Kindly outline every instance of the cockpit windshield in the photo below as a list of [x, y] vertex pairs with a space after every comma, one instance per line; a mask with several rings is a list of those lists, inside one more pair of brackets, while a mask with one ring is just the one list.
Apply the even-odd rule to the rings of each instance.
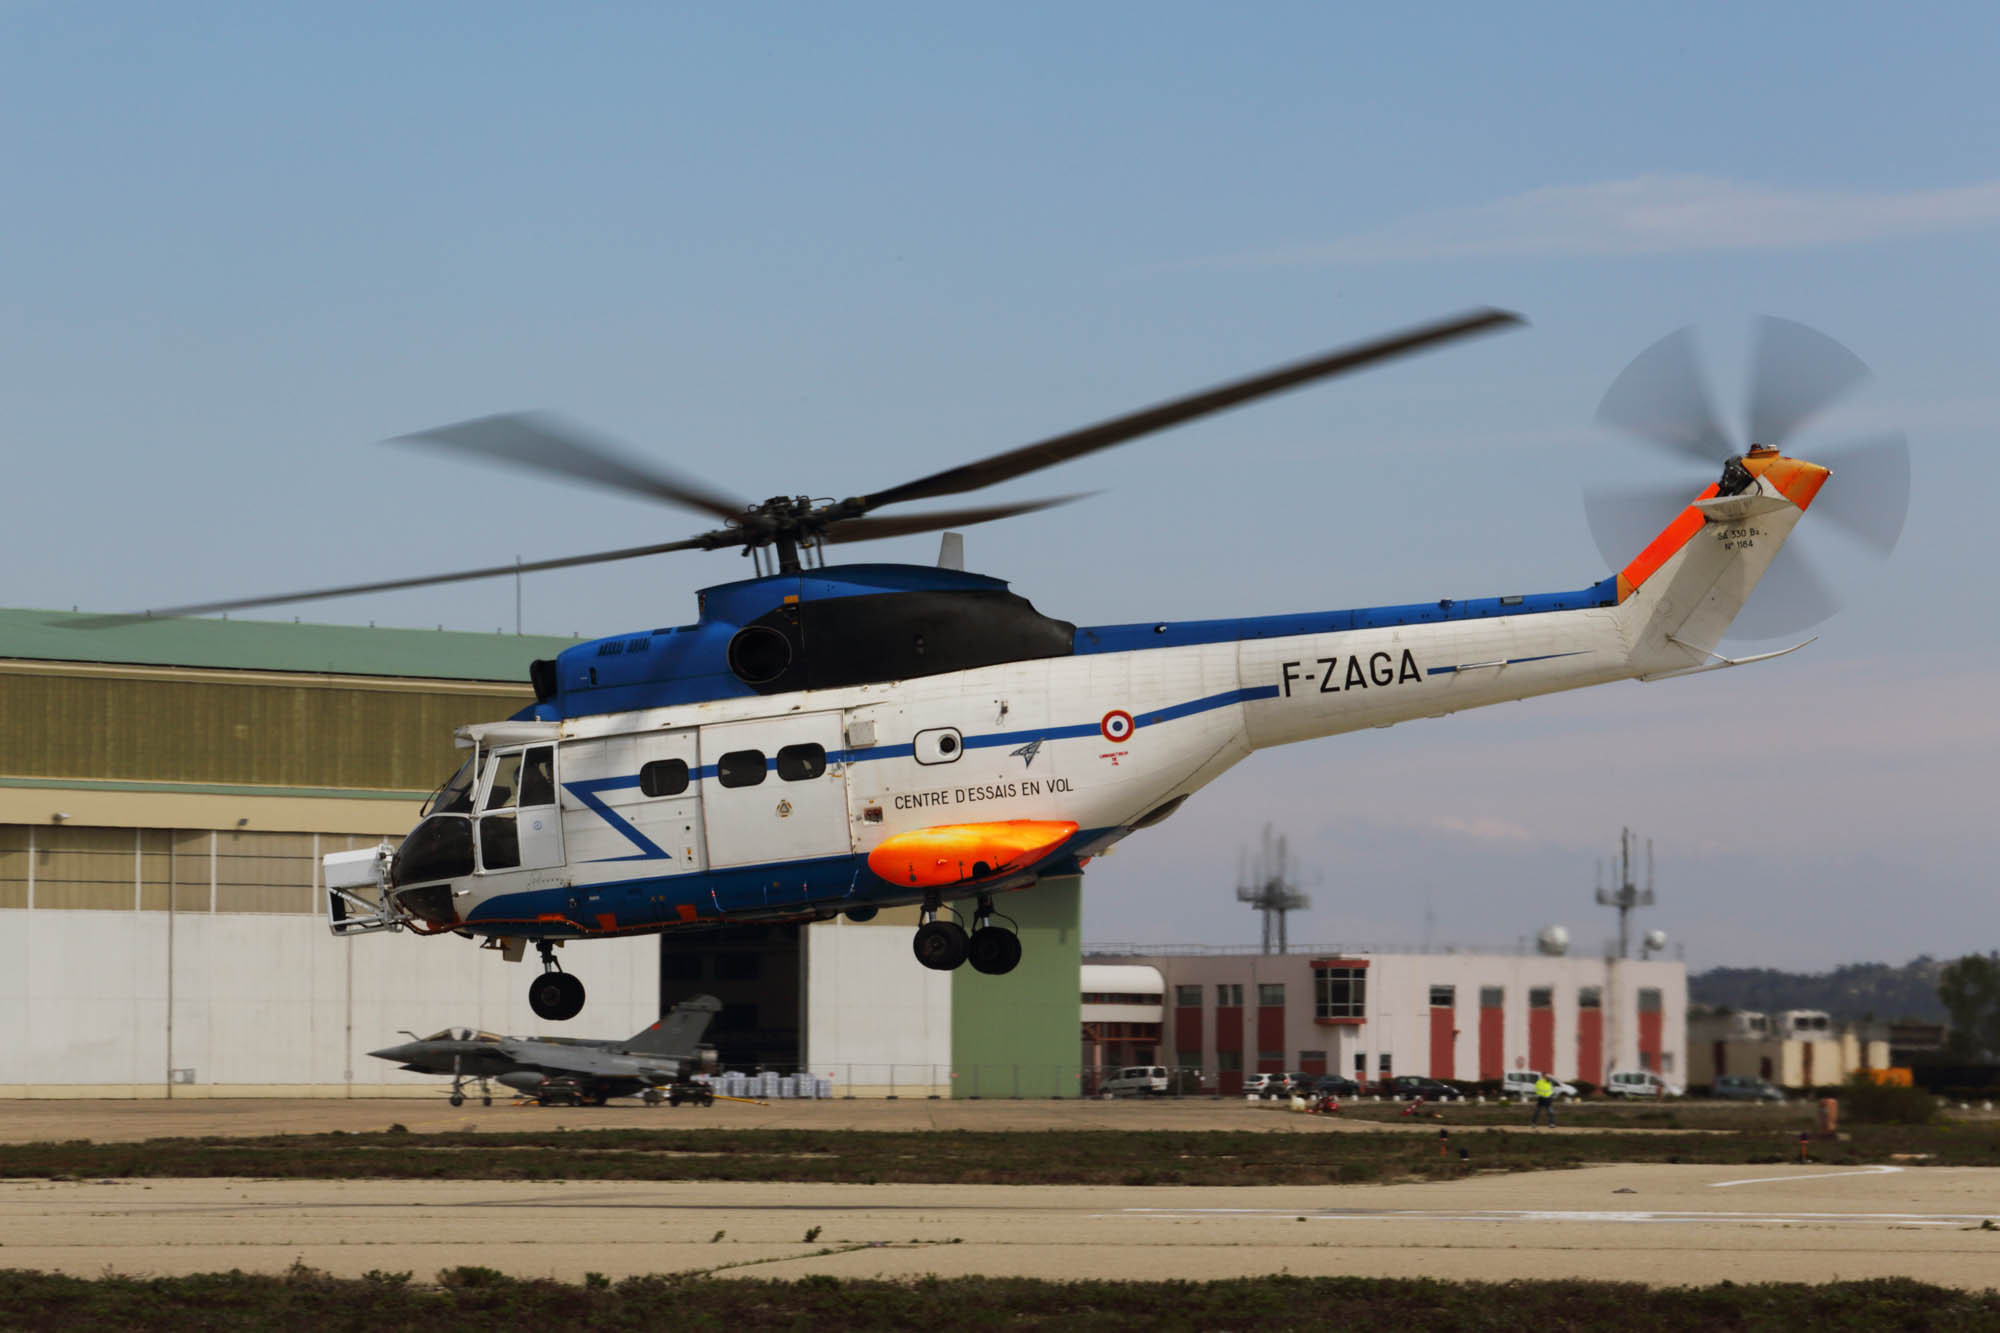
[[496, 1034], [464, 1028], [443, 1029], [424, 1039], [426, 1041], [448, 1041], [497, 1043], [500, 1039]]
[[477, 775], [477, 755], [476, 751], [433, 795], [426, 804], [422, 813], [427, 816], [434, 813], [453, 814], [469, 814], [472, 809], [472, 791]]

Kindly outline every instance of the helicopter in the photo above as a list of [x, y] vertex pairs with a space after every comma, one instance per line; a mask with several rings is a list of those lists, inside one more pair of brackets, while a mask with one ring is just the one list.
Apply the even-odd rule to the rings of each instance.
[[[1782, 454], [1784, 439], [1853, 382], [1851, 353], [1801, 325], [1767, 321], [1746, 447], [1716, 423], [1683, 341], [1671, 335], [1635, 362], [1606, 396], [1600, 419], [1710, 473], [1644, 497], [1612, 496], [1592, 511], [1599, 538], [1642, 521], [1608, 577], [1572, 591], [1219, 620], [1080, 626], [1043, 614], [999, 579], [965, 571], [954, 530], [1067, 502], [1051, 499], [888, 516], [878, 509], [977, 490], [1258, 399], [1523, 322], [1511, 312], [1483, 308], [1357, 344], [860, 496], [822, 501], [788, 494], [748, 503], [550, 416], [508, 413], [429, 430], [397, 442], [647, 497], [721, 522], [694, 537], [597, 553], [150, 612], [186, 615], [595, 564], [688, 550], [742, 549], [756, 576], [702, 589], [695, 622], [588, 640], [528, 667], [536, 702], [512, 717], [458, 730], [467, 757], [401, 843], [325, 857], [327, 923], [337, 936], [393, 930], [475, 937], [517, 963], [533, 943], [542, 963], [528, 996], [538, 1017], [566, 1021], [584, 1008], [585, 986], [556, 956], [567, 941], [751, 923], [870, 918], [891, 905], [920, 909], [911, 949], [922, 967], [1007, 974], [1022, 957], [1003, 896], [1081, 869], [1120, 840], [1173, 816], [1193, 793], [1259, 749], [1618, 680], [1656, 680], [1764, 661], [1806, 645], [1732, 658], [1716, 649], [1814, 501], [1878, 554], [1893, 546], [1907, 502], [1908, 454], [1900, 438], [1868, 440], [1851, 453], [1867, 484], [1840, 496], [1827, 465]], [[825, 562], [829, 545], [944, 530], [940, 565]]]

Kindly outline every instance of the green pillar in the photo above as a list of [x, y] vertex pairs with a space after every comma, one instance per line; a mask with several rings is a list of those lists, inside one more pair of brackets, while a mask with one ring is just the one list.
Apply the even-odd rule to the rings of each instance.
[[996, 898], [996, 909], [1015, 920], [1023, 948], [1022, 962], [1009, 974], [989, 977], [965, 965], [952, 973], [953, 1097], [1077, 1097], [1081, 1039], [1080, 996], [1080, 908], [1081, 876], [1046, 879], [1027, 890]]

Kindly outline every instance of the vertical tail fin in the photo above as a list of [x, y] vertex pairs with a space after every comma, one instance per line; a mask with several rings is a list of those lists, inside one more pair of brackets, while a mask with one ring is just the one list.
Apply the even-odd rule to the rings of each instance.
[[1712, 486], [1684, 510], [1617, 576], [1617, 593], [1635, 663], [1657, 669], [1697, 665], [1709, 659], [1829, 473], [1824, 468], [1764, 450], [1754, 450], [1740, 461], [1740, 470], [1726, 474], [1723, 486]]
[[702, 1037], [722, 1006], [717, 997], [698, 995], [675, 1004], [665, 1016], [624, 1043], [622, 1049], [636, 1053], [676, 1057], [685, 1060], [694, 1060]]

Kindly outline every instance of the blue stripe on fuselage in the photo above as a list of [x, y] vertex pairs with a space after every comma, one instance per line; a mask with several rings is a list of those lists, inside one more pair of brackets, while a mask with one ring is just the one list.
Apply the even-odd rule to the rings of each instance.
[[1074, 641], [1074, 652], [1083, 655], [1288, 637], [1613, 606], [1617, 603], [1616, 575], [1590, 587], [1569, 592], [1457, 600], [1384, 607], [1207, 621], [1143, 623], [1078, 628]]

